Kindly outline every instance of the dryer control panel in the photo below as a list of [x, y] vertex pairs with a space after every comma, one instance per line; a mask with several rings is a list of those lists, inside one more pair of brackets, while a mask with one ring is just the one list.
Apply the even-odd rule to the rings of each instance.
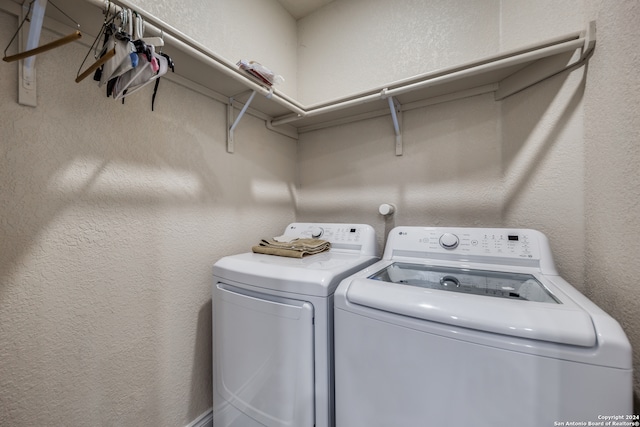
[[376, 246], [375, 231], [370, 225], [362, 224], [319, 223], [292, 223], [287, 226], [284, 235], [289, 236], [295, 236], [301, 238], [311, 238], [325, 240], [331, 243], [333, 249], [352, 250], [363, 255], [376, 255]]
[[[466, 260], [472, 262], [484, 262], [539, 267], [546, 266], [549, 273], [548, 268], [553, 266], [551, 251], [546, 236], [538, 231], [529, 229], [436, 227], [396, 227], [390, 232], [385, 251], [384, 258], [388, 259], [399, 256], [403, 256], [461, 261]], [[554, 266], [551, 271], [556, 271]]]

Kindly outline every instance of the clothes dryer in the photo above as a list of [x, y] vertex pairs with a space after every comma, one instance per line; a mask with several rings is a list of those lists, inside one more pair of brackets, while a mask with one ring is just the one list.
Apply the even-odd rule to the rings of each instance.
[[221, 258], [213, 267], [214, 282], [212, 287], [213, 311], [213, 427], [330, 427], [334, 425], [333, 340], [333, 293], [342, 279], [377, 261], [375, 232], [371, 226], [359, 224], [295, 223], [285, 229], [284, 236], [307, 238], [319, 238], [331, 242], [330, 251], [299, 259], [252, 253], [239, 254]]
[[547, 238], [535, 230], [517, 229], [397, 227], [390, 232], [382, 260], [343, 281], [335, 293], [336, 426], [341, 427], [399, 427], [472, 425], [478, 427], [538, 427], [603, 422], [613, 415], [626, 416], [632, 414], [632, 367], [630, 343], [617, 322], [559, 276], [555, 268]]

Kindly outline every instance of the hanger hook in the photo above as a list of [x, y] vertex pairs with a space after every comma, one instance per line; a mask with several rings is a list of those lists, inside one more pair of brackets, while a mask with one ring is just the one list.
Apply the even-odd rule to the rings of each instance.
[[[30, 16], [32, 9], [33, 3], [34, 5], [35, 0], [31, 0], [29, 3], [28, 9], [24, 16], [24, 17], [13, 36], [10, 40], [7, 46], [4, 51], [4, 56], [7, 57], [7, 51], [17, 36], [23, 26], [25, 22], [30, 22]], [[23, 2], [22, 6], [24, 9], [24, 4], [27, 1]]]

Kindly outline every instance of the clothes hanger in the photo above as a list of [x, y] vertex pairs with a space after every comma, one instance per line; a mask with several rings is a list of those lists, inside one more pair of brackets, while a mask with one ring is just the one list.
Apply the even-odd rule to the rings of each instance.
[[173, 69], [173, 61], [165, 54], [156, 52], [155, 47], [159, 45], [160, 51], [164, 45], [163, 34], [161, 30], [161, 37], [156, 37], [144, 38], [144, 19], [140, 13], [128, 11], [131, 18], [129, 26], [139, 60], [137, 65], [111, 81], [107, 89], [107, 96], [113, 96], [114, 99], [122, 99], [138, 91], [149, 83], [156, 82], [156, 88], [154, 91], [154, 96], [157, 89], [157, 82], [160, 77], [166, 73], [169, 68]]
[[66, 36], [59, 39], [35, 48], [13, 55], [7, 56], [7, 51], [26, 21], [29, 19], [35, 0], [31, 0], [29, 4], [29, 8], [22, 21], [4, 51], [3, 61], [7, 62], [11, 62], [30, 57], [56, 48], [76, 40], [82, 37], [80, 30], [79, 32], [80, 25], [63, 11], [50, 1], [49, 2], [65, 16], [77, 25], [78, 30]]
[[107, 32], [109, 26], [113, 24], [116, 18], [120, 17], [122, 26], [126, 17], [123, 13], [123, 11], [115, 13], [111, 16], [111, 0], [105, 2], [105, 18], [102, 26], [99, 32], [82, 62], [79, 68], [75, 82], [79, 83], [97, 70], [116, 55], [116, 50], [115, 45], [109, 50], [105, 39], [105, 45], [102, 50], [101, 54], [95, 55], [96, 61], [87, 68], [84, 72], [80, 73], [82, 67], [86, 61], [91, 51], [95, 49], [98, 42]]
[[[88, 76], [99, 68], [116, 55], [116, 51], [115, 47], [114, 47], [106, 52], [90, 66], [83, 72], [78, 74], [75, 80], [76, 84], [83, 80]], [[80, 67], [81, 68], [84, 63], [84, 60]]]
[[161, 33], [161, 37], [144, 37], [145, 28], [144, 25], [145, 24], [143, 16], [137, 12], [134, 11], [133, 14], [135, 18], [135, 22], [134, 27], [135, 27], [133, 39], [136, 40], [141, 40], [148, 45], [152, 45], [157, 48], [161, 48], [165, 44]]

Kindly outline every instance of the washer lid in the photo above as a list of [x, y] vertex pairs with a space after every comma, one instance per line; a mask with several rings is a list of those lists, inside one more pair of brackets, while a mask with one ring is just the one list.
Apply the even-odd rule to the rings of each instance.
[[346, 299], [352, 303], [416, 318], [468, 328], [519, 337], [585, 347], [596, 346], [596, 335], [591, 318], [585, 311], [568, 298], [560, 299], [541, 283], [541, 278], [533, 275], [446, 267], [432, 267], [420, 264], [394, 263], [367, 278], [353, 279], [346, 292]]
[[395, 262], [385, 268], [370, 276], [369, 279], [380, 280], [405, 285], [451, 292], [464, 293], [489, 297], [541, 302], [559, 304], [559, 300], [532, 275], [528, 274], [471, 269], [467, 268], [437, 267], [420, 264], [401, 262]]

